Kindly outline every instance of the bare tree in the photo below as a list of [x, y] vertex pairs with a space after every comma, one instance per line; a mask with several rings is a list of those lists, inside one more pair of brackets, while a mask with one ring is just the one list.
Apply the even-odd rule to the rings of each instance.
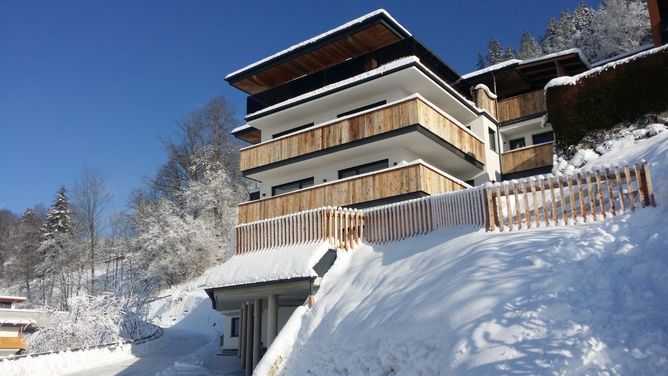
[[75, 215], [83, 235], [87, 239], [89, 257], [90, 271], [90, 292], [95, 293], [95, 273], [96, 253], [104, 221], [103, 215], [105, 209], [112, 197], [111, 191], [107, 188], [104, 177], [99, 170], [89, 167], [85, 167], [80, 177], [76, 180], [73, 192], [75, 211]]

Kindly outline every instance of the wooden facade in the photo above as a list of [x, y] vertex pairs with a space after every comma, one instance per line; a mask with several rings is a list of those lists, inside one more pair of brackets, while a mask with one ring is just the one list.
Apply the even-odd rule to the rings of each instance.
[[492, 117], [497, 118], [497, 105], [496, 96], [491, 96], [488, 88], [487, 90], [482, 87], [477, 87], [474, 91], [474, 99], [477, 106], [482, 109], [487, 111]]
[[376, 136], [410, 126], [418, 124], [484, 165], [484, 143], [452, 119], [429, 103], [417, 97], [413, 97], [404, 101], [328, 124], [299, 132], [242, 149], [240, 157], [240, 170], [244, 171], [339, 146], [366, 138]]
[[547, 111], [545, 96], [543, 90], [537, 90], [531, 92], [498, 101], [498, 113], [497, 120], [500, 122], [505, 122], [524, 118], [543, 113]]
[[414, 193], [434, 194], [465, 189], [465, 185], [423, 163], [414, 163], [409, 165], [382, 170], [377, 172], [335, 181], [284, 194], [253, 201], [245, 202], [239, 205], [238, 222], [240, 224], [262, 220], [327, 206], [342, 207]]
[[0, 349], [17, 349], [22, 350], [26, 348], [26, 343], [24, 338], [22, 337], [0, 337]]
[[501, 154], [501, 165], [503, 174], [508, 174], [522, 171], [531, 170], [552, 165], [553, 161], [554, 147], [553, 142], [531, 146], [509, 151]]

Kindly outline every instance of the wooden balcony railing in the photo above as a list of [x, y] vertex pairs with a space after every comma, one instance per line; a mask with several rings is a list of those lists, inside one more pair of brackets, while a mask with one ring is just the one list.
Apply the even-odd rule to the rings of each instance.
[[506, 174], [529, 170], [553, 165], [553, 157], [554, 151], [552, 142], [517, 149], [501, 154], [501, 161], [502, 173]]
[[498, 101], [498, 109], [497, 118], [499, 122], [503, 122], [523, 118], [542, 113], [547, 111], [545, 98], [543, 90], [535, 91]]
[[241, 149], [240, 162], [241, 172], [258, 167], [331, 148], [414, 125], [419, 124], [471, 157], [484, 164], [484, 145], [482, 141], [453, 119], [421, 97], [416, 95], [403, 101], [389, 105], [327, 124], [261, 143]]
[[23, 337], [0, 337], [0, 349], [25, 349], [26, 347], [26, 343]]
[[419, 192], [433, 194], [464, 189], [466, 185], [446, 174], [422, 162], [416, 162], [371, 173], [339, 180], [288, 193], [253, 201], [246, 202], [239, 205], [238, 220], [240, 224], [262, 220], [327, 206], [343, 207], [366, 202]]

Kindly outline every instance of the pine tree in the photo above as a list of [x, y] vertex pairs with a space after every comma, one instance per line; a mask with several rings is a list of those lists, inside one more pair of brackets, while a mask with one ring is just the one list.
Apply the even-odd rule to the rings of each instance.
[[491, 66], [504, 61], [504, 51], [502, 46], [500, 42], [496, 38], [492, 38], [489, 42], [488, 45], [487, 60]]
[[44, 226], [43, 235], [44, 240], [52, 240], [61, 235], [73, 235], [72, 211], [67, 197], [65, 187], [61, 187], [58, 192], [53, 204], [48, 212], [46, 222]]
[[545, 33], [544, 33], [541, 44], [543, 52], [549, 54], [558, 51], [558, 24], [556, 20], [552, 18], [550, 18], [546, 27]]
[[521, 59], [528, 59], [542, 55], [542, 49], [540, 45], [532, 35], [526, 29], [523, 33], [520, 43], [520, 47], [518, 57]]
[[477, 58], [476, 65], [477, 69], [482, 69], [486, 67], [484, 56], [483, 58], [482, 54], [478, 53]]
[[516, 54], [515, 50], [511, 47], [510, 46], [506, 48], [503, 53], [503, 57], [502, 61], [506, 61], [508, 60], [515, 59], [516, 58]]
[[593, 60], [599, 60], [608, 58], [624, 51], [628, 51], [651, 42], [651, 33], [647, 5], [644, 0], [604, 0], [596, 13], [594, 32], [595, 36], [598, 40], [600, 48], [593, 55]]

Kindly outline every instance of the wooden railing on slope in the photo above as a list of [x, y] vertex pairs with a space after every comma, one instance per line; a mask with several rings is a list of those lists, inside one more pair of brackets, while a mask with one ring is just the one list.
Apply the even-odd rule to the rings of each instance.
[[545, 96], [543, 90], [535, 91], [498, 101], [498, 121], [503, 122], [527, 117], [532, 115], [536, 115], [547, 111]]
[[368, 209], [364, 211], [365, 223], [365, 241], [372, 243], [384, 243], [422, 234], [444, 227], [471, 226], [481, 228], [485, 227], [487, 218], [485, 214], [485, 191], [481, 188], [471, 188], [465, 190], [445, 193]]
[[362, 231], [364, 223], [363, 213], [359, 210], [334, 207], [324, 207], [265, 220], [242, 224], [236, 227], [236, 254], [238, 254], [272, 248], [303, 244], [321, 241], [329, 241], [334, 248], [350, 249], [359, 244], [363, 235]]
[[23, 337], [0, 337], [0, 349], [25, 349], [26, 347], [26, 343]]
[[583, 223], [613, 216], [633, 210], [638, 207], [655, 206], [655, 202], [649, 167], [644, 161], [642, 164], [609, 167], [567, 175], [556, 176], [550, 175], [490, 184], [485, 189], [488, 230], [514, 230], [526, 228]]

